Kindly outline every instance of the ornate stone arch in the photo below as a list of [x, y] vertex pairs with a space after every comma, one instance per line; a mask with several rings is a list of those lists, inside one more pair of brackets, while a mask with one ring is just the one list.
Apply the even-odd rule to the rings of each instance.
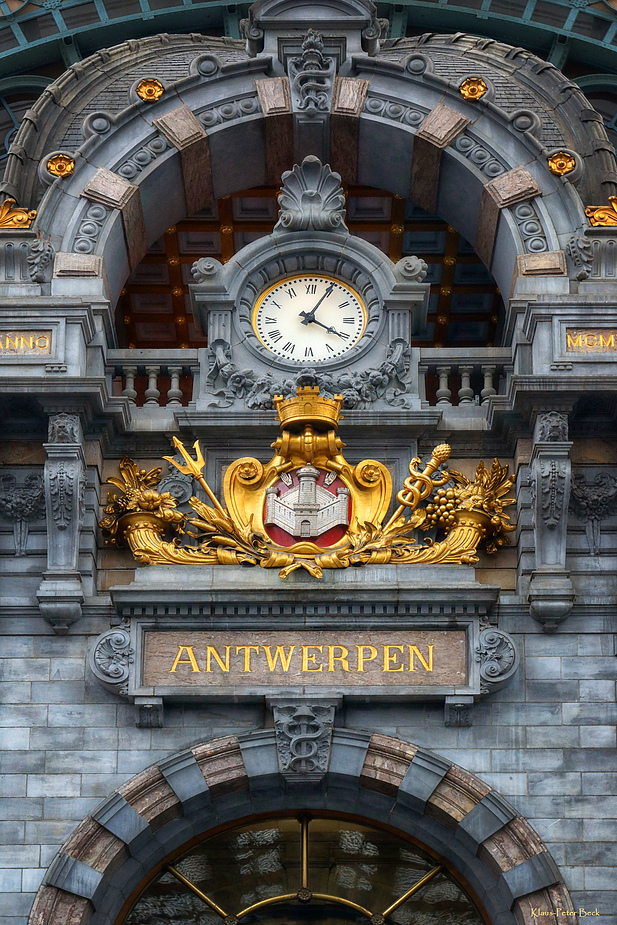
[[[253, 186], [278, 184], [281, 172], [314, 152], [342, 174], [344, 181], [388, 189], [440, 214], [472, 243], [504, 292], [509, 292], [514, 272], [523, 276], [529, 263], [535, 275], [567, 275], [565, 244], [586, 227], [585, 206], [603, 204], [617, 189], [616, 163], [600, 119], [578, 88], [551, 65], [522, 50], [471, 36], [427, 36], [383, 42], [371, 2], [325, 5], [323, 20], [329, 29], [323, 55], [337, 61], [338, 72], [325, 64], [314, 118], [307, 123], [305, 89], [289, 62], [301, 60], [301, 34], [320, 4], [272, 0], [254, 5], [245, 43], [197, 36], [157, 36], [102, 51], [70, 69], [43, 93], [16, 138], [4, 190], [30, 207], [38, 206], [37, 229], [61, 254], [62, 275], [106, 275], [112, 302], [147, 248], [166, 228], [221, 196]], [[75, 159], [74, 172], [55, 178], [47, 167], [50, 159], [61, 152]], [[161, 90], [158, 100], [138, 97], [139, 78], [157, 79]], [[551, 171], [551, 157], [559, 151], [571, 160], [565, 173]], [[462, 92], [468, 79], [480, 81], [471, 97]], [[50, 184], [39, 205], [40, 191]]]
[[551, 855], [530, 825], [495, 791], [472, 774], [429, 751], [400, 740], [341, 728], [334, 731], [328, 770], [319, 788], [302, 786], [301, 777], [289, 788], [279, 770], [274, 730], [259, 730], [245, 735], [225, 737], [181, 751], [144, 770], [113, 793], [78, 825], [50, 866], [33, 906], [28, 925], [114, 925], [169, 855], [214, 828], [272, 810], [320, 809], [354, 814], [411, 835], [448, 861], [472, 888], [492, 922], [504, 925], [528, 923], [537, 915], [575, 914], [570, 897]]

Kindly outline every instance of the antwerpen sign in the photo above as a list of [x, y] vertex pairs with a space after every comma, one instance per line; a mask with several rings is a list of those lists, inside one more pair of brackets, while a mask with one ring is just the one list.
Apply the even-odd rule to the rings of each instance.
[[150, 688], [208, 689], [225, 687], [263, 689], [264, 693], [273, 688], [302, 686], [307, 689], [428, 686], [433, 687], [458, 687], [467, 685], [466, 634], [464, 630], [424, 630], [400, 632], [381, 631], [347, 632], [201, 631], [151, 631], [144, 634], [142, 675], [143, 685]]

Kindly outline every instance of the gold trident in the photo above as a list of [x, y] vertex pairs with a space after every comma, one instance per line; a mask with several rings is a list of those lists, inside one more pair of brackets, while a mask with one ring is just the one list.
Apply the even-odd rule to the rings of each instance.
[[226, 513], [204, 478], [202, 472], [205, 463], [198, 439], [192, 446], [196, 453], [196, 459], [192, 458], [182, 442], [174, 435], [173, 440], [174, 447], [179, 450], [187, 465], [182, 465], [171, 457], [164, 456], [163, 458], [176, 467], [181, 473], [192, 475], [200, 484], [217, 510], [226, 517]]

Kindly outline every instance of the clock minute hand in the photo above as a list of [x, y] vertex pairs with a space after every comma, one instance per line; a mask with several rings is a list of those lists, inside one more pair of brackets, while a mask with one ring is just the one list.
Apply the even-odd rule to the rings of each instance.
[[334, 287], [332, 282], [326, 289], [322, 296], [314, 307], [310, 312], [301, 312], [299, 316], [303, 318], [302, 324], [307, 325], [316, 322], [315, 315], [317, 310], [326, 297], [330, 295]]

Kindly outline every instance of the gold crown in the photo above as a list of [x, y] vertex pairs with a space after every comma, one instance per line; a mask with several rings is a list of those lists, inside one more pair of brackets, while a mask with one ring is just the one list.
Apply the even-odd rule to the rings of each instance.
[[283, 399], [282, 395], [274, 396], [274, 404], [280, 420], [281, 429], [286, 429], [296, 425], [320, 424], [326, 425], [327, 429], [336, 429], [343, 400], [343, 395], [337, 395], [332, 399], [325, 398], [320, 396], [318, 386], [301, 386], [296, 388], [296, 398]]

